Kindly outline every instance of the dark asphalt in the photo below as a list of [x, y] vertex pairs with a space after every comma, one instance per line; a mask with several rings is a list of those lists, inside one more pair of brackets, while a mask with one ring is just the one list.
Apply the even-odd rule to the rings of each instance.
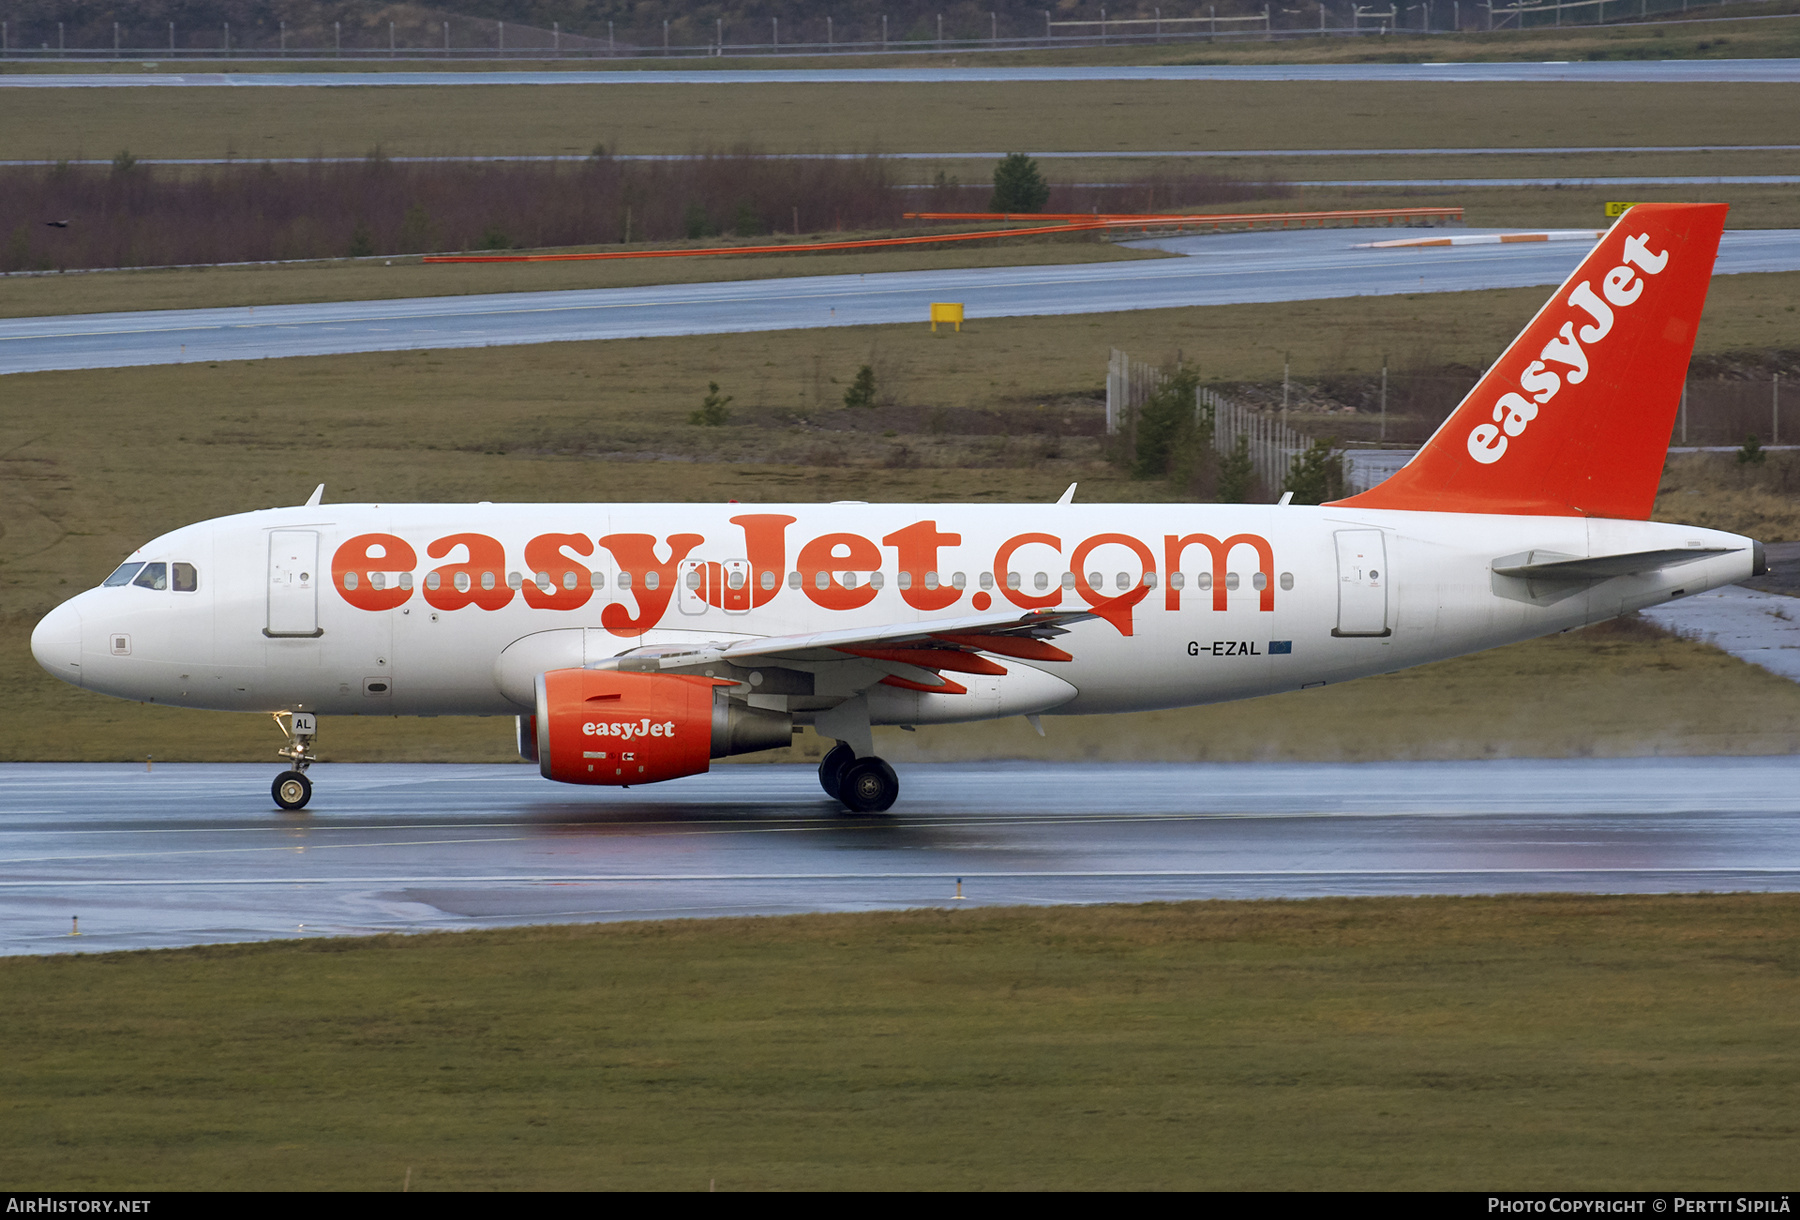
[[304, 815], [279, 815], [267, 796], [273, 765], [0, 765], [0, 954], [103, 950], [314, 936], [687, 916], [891, 909], [954, 903], [960, 877], [966, 903], [1045, 904], [1286, 896], [1542, 891], [1645, 892], [1800, 889], [1800, 761], [1786, 757], [1324, 765], [903, 765], [903, 798], [887, 817], [846, 818], [819, 791], [811, 768], [744, 765], [641, 790], [594, 790], [550, 785], [527, 766], [319, 765], [314, 806]]

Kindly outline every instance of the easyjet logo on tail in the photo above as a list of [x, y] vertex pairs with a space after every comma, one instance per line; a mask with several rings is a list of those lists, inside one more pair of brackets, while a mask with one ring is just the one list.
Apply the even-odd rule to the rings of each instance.
[[1592, 345], [1602, 344], [1615, 326], [1615, 309], [1626, 310], [1638, 301], [1645, 288], [1645, 276], [1659, 276], [1669, 263], [1669, 251], [1650, 252], [1647, 232], [1624, 240], [1623, 262], [1601, 276], [1601, 291], [1597, 294], [1589, 280], [1576, 283], [1563, 303], [1582, 312], [1566, 321], [1519, 376], [1519, 390], [1504, 393], [1493, 408], [1492, 421], [1479, 424], [1468, 433], [1467, 446], [1471, 458], [1484, 465], [1496, 463], [1506, 454], [1510, 439], [1522, 435], [1564, 385], [1580, 385], [1589, 376]]

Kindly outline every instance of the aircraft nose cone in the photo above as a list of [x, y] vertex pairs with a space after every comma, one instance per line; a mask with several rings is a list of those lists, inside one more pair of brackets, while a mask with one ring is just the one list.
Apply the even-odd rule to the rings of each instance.
[[38, 663], [49, 673], [75, 685], [81, 685], [81, 616], [72, 603], [64, 603], [45, 616], [34, 629], [31, 639], [31, 650]]

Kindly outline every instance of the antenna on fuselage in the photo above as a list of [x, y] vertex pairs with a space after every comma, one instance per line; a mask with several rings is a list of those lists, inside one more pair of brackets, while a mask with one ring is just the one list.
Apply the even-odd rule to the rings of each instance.
[[1072, 504], [1073, 498], [1077, 484], [1072, 482], [1069, 486], [1056, 502], [1059, 505], [1067, 505]]
[[319, 506], [322, 502], [322, 498], [326, 484], [322, 483], [317, 485], [304, 505], [307, 507], [312, 507]]

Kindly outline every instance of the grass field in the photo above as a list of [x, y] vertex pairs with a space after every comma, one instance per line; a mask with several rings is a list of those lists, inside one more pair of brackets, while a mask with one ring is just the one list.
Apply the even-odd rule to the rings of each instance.
[[1181, 82], [1153, 81], [900, 84], [508, 86], [288, 89], [9, 90], [0, 158], [110, 157], [123, 148], [141, 157], [363, 156], [378, 147], [391, 155], [498, 154], [587, 154], [602, 142], [614, 153], [683, 153], [743, 146], [773, 152], [1221, 150], [1283, 148], [1506, 147], [1789, 144], [1800, 127], [1800, 95], [1784, 85], [1697, 83], [1648, 84], [1504, 83]]
[[[1216, 63], [1443, 62], [1791, 57], [1800, 52], [1800, 22], [1767, 19], [1794, 16], [1800, 9], [1793, 0], [1766, 0], [1762, 3], [1732, 3], [1650, 14], [1653, 24], [1580, 25], [1573, 11], [1568, 25], [1526, 30], [1435, 32], [1429, 35], [1394, 30], [1383, 37], [1284, 38], [1270, 43], [1259, 38], [992, 51], [964, 48], [939, 53], [915, 49], [893, 54], [696, 57], [664, 62], [656, 59], [592, 60], [395, 60], [206, 60], [206, 70], [237, 72], [403, 72], [510, 70], [631, 71], [665, 66], [687, 71], [723, 71], [763, 68], [929, 67], [956, 65], [1009, 65]], [[192, 71], [201, 61], [98, 60], [73, 62], [11, 60], [0, 67], [5, 73]]]
[[[1396, 363], [1485, 365], [1544, 299], [1540, 289], [1447, 295], [978, 322], [958, 335], [917, 325], [8, 376], [0, 437], [0, 675], [12, 696], [0, 705], [0, 754], [7, 758], [267, 758], [275, 730], [254, 718], [154, 709], [84, 694], [39, 672], [26, 647], [32, 623], [61, 598], [95, 582], [141, 541], [191, 520], [299, 500], [324, 480], [328, 500], [774, 500], [1051, 501], [1073, 480], [1085, 501], [1140, 501], [1174, 496], [1167, 484], [1123, 479], [1097, 441], [1098, 387], [1111, 346], [1160, 362], [1182, 355], [1219, 380], [1278, 380], [1285, 349], [1297, 375], [1377, 369], [1384, 348]], [[1587, 646], [1554, 640], [1396, 677], [1233, 707], [1109, 721], [1080, 729], [1123, 757], [1318, 757], [1789, 750], [1795, 742], [1796, 687], [1692, 645], [1651, 639]], [[509, 721], [370, 721], [327, 728], [326, 751], [333, 758], [507, 758]], [[1715, 284], [1698, 342], [1701, 352], [1792, 345], [1798, 274], [1726, 277]], [[1800, 535], [1790, 491], [1673, 470], [1661, 507], [1668, 516], [1760, 532], [1769, 542]], [[1076, 735], [1026, 741], [1011, 725], [910, 737], [893, 748], [901, 758], [1069, 751]], [[684, 422], [712, 379], [734, 397], [732, 425], [703, 429]], [[875, 367], [884, 405], [863, 415], [841, 407], [844, 384], [864, 362]], [[1560, 694], [1543, 708], [1497, 716], [1480, 694], [1485, 684], [1507, 683], [1527, 710], [1549, 681]]]
[[0, 1142], [14, 1189], [709, 1189], [1459, 1189], [1780, 1190], [1790, 1183], [1800, 1141], [1792, 1100], [1800, 1084], [1800, 899], [1793, 895], [1328, 900], [1036, 909], [986, 909], [629, 924], [0, 960]]

